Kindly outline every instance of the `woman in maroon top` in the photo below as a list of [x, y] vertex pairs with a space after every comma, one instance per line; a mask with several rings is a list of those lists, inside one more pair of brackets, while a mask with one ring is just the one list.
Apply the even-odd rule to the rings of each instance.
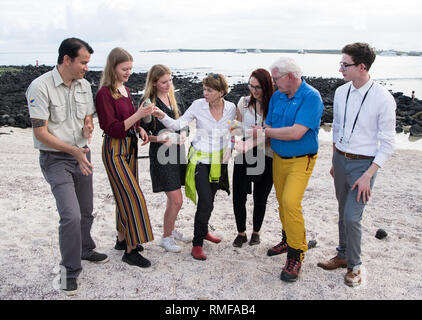
[[118, 234], [115, 248], [125, 250], [122, 260], [128, 264], [143, 267], [149, 267], [151, 262], [138, 253], [144, 249], [141, 244], [154, 240], [145, 199], [139, 185], [137, 157], [137, 132], [144, 141], [143, 145], [148, 142], [148, 134], [139, 126], [139, 120], [151, 114], [154, 104], [147, 107], [142, 106], [136, 110], [132, 101], [128, 88], [123, 85], [128, 79], [132, 70], [133, 57], [125, 50], [120, 48], [114, 48], [108, 56], [106, 66], [102, 75], [100, 89], [97, 93], [95, 101], [100, 126], [104, 132], [103, 136], [102, 157], [113, 192], [116, 204], [116, 223]]

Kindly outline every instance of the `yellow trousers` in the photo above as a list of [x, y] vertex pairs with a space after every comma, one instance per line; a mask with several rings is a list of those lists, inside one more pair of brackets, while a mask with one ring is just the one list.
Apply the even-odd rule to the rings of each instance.
[[[306, 233], [304, 220], [301, 203], [306, 188], [310, 177], [314, 168], [317, 156], [309, 157], [307, 156], [298, 158], [284, 159], [274, 153], [273, 162], [273, 175], [274, 185], [279, 206], [279, 214], [283, 229], [286, 233], [287, 243], [289, 247], [306, 252], [308, 248], [306, 237]], [[301, 261], [303, 258], [303, 254], [301, 254]]]

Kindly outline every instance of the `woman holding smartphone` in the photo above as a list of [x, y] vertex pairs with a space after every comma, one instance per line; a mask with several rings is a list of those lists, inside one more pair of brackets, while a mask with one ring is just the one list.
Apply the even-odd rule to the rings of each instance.
[[151, 265], [150, 261], [143, 257], [140, 253], [144, 248], [140, 244], [154, 240], [145, 199], [139, 184], [137, 152], [138, 133], [144, 141], [143, 145], [148, 142], [148, 137], [144, 129], [140, 127], [139, 120], [151, 114], [153, 105], [136, 109], [132, 101], [129, 90], [124, 85], [128, 80], [132, 70], [133, 58], [127, 51], [121, 48], [114, 48], [108, 55], [106, 65], [101, 78], [100, 88], [96, 95], [95, 102], [100, 126], [104, 132], [103, 136], [102, 157], [114, 196], [116, 204], [116, 225], [118, 233], [118, 237], [115, 248], [126, 250], [121, 260], [129, 264], [144, 268]]
[[[154, 117], [151, 118], [144, 118], [141, 124], [149, 134], [150, 147], [149, 151], [150, 167], [150, 171], [153, 193], [165, 192], [167, 199], [166, 204], [166, 208], [164, 213], [163, 234], [160, 245], [167, 251], [172, 252], [179, 252], [182, 250], [175, 240], [187, 242], [193, 240], [186, 236], [175, 228], [176, 219], [183, 203], [183, 198], [181, 187], [185, 182], [186, 162], [186, 154], [184, 144], [184, 139], [187, 134], [187, 127], [176, 133], [172, 133], [159, 121]], [[177, 119], [184, 114], [186, 108], [182, 98], [179, 94], [175, 92], [172, 81], [172, 74], [170, 70], [166, 65], [158, 64], [151, 67], [147, 76], [145, 92], [141, 102], [147, 103], [152, 103], [171, 119]]]

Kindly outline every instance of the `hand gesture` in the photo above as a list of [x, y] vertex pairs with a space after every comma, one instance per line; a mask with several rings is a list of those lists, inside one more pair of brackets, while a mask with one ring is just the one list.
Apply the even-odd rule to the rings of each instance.
[[154, 107], [152, 114], [154, 116], [158, 118], [158, 119], [162, 119], [165, 115], [165, 113], [159, 108], [155, 106]]
[[351, 190], [354, 190], [357, 186], [358, 190], [357, 197], [357, 202], [359, 202], [361, 197], [362, 197], [362, 201], [365, 205], [367, 203], [371, 195], [370, 183], [371, 179], [368, 175], [364, 173], [353, 185]]
[[173, 144], [180, 144], [180, 139], [181, 141], [180, 135], [174, 132], [165, 131], [167, 132], [160, 133], [157, 137], [157, 141], [166, 145], [169, 146]]
[[333, 179], [334, 177], [334, 168], [332, 164], [330, 171], [329, 172], [332, 177]]
[[136, 113], [140, 119], [144, 118], [152, 114], [153, 110], [154, 110], [155, 106], [154, 104], [151, 104], [145, 107], [144, 106], [145, 101], [143, 102], [142, 102], [141, 106], [137, 109]]
[[86, 154], [90, 151], [89, 148], [76, 148], [74, 152], [73, 151], [73, 156], [77, 159], [80, 169], [83, 175], [87, 176], [90, 174], [92, 174], [92, 170], [93, 166], [92, 165], [88, 160], [86, 156]]
[[88, 144], [92, 143], [91, 142], [92, 135], [94, 127], [93, 124], [92, 119], [88, 118], [85, 118], [84, 125], [82, 129], [84, 137], [88, 139]]
[[143, 143], [140, 145], [143, 146], [149, 142], [149, 137], [145, 130], [141, 127], [139, 127], [139, 135], [141, 139], [142, 141], [143, 139]]

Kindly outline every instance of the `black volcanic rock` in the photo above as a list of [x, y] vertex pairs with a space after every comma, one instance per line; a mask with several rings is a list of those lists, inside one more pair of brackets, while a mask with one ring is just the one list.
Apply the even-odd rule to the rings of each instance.
[[[25, 94], [26, 89], [34, 79], [53, 68], [54, 67], [42, 65], [38, 67], [30, 66], [13, 66], [14, 72], [6, 71], [0, 75], [0, 126], [12, 126], [24, 128], [31, 126]], [[420, 111], [422, 111], [422, 101], [405, 96], [402, 92], [392, 93], [397, 103], [397, 115], [396, 132], [403, 130], [403, 126], [413, 126], [412, 131], [414, 135], [419, 134], [422, 117]], [[321, 94], [324, 104], [324, 112], [320, 123], [331, 123], [333, 118], [333, 103], [335, 90], [341, 85], [345, 83], [343, 79], [335, 78], [305, 77], [306, 82], [316, 88]], [[180, 93], [188, 106], [196, 99], [203, 97], [203, 91], [201, 79], [197, 77], [182, 76], [178, 74], [173, 74], [173, 83], [175, 87]], [[143, 90], [146, 82], [146, 73], [133, 73], [125, 85], [130, 89], [135, 104], [139, 103], [139, 92]], [[232, 86], [229, 93], [225, 98], [227, 100], [237, 104], [241, 96], [249, 95], [249, 91], [246, 83], [239, 83]], [[101, 76], [101, 71], [88, 71], [85, 77], [91, 84], [94, 97], [99, 87]]]

